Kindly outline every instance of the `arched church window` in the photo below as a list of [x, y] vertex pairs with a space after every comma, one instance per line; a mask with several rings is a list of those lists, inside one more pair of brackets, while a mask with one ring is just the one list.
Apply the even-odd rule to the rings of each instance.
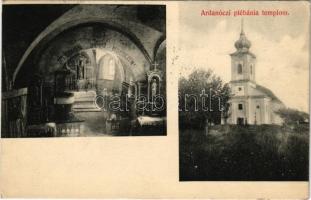
[[242, 64], [238, 64], [238, 74], [242, 74]]
[[116, 65], [115, 61], [113, 57], [109, 55], [106, 55], [100, 60], [98, 68], [98, 73], [97, 78], [99, 79], [114, 80], [115, 76]]
[[109, 76], [114, 77], [115, 75], [115, 63], [114, 59], [110, 59], [109, 62]]
[[250, 74], [254, 73], [253, 72], [253, 65], [250, 65]]

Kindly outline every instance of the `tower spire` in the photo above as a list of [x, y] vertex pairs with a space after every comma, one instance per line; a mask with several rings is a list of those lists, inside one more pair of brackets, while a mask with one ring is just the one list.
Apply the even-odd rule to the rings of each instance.
[[235, 48], [236, 46], [237, 50], [241, 50], [247, 52], [251, 45], [251, 43], [247, 38], [244, 32], [244, 20], [245, 19], [241, 18], [241, 31], [239, 41], [238, 39], [235, 43]]
[[245, 19], [241, 18], [241, 33], [239, 34], [244, 35], [244, 20]]

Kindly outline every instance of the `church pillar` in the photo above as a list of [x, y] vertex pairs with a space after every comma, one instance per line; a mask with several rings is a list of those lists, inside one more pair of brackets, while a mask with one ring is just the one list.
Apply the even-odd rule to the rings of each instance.
[[141, 89], [142, 83], [140, 82], [136, 83], [138, 84], [138, 99], [141, 95]]
[[150, 81], [148, 77], [148, 81], [147, 85], [148, 83], [147, 88], [147, 92], [148, 102], [150, 102], [150, 92], [151, 94], [150, 87]]

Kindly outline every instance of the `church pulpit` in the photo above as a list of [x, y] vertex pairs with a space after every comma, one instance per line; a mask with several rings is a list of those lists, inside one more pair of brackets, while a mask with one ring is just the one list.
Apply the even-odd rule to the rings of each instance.
[[62, 68], [55, 71], [54, 74], [54, 92], [55, 94], [60, 93], [65, 91], [69, 91], [76, 90], [77, 87], [76, 76], [75, 72], [72, 70], [65, 64]]
[[77, 136], [79, 135], [81, 130], [81, 126], [83, 121], [76, 118], [73, 113], [72, 106], [75, 100], [74, 98], [74, 94], [73, 93], [69, 93], [63, 92], [64, 93], [59, 93], [55, 98], [54, 102], [55, 108], [55, 112], [56, 132], [56, 136]]

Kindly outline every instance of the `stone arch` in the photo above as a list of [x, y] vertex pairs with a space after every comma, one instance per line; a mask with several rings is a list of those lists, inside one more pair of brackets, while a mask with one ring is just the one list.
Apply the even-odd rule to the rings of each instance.
[[136, 71], [133, 70], [136, 70], [132, 68], [130, 64], [127, 60], [120, 56], [119, 57], [118, 55], [119, 59], [123, 65], [124, 69], [127, 69], [125, 68], [129, 69], [130, 74], [133, 78], [133, 80], [131, 81], [135, 82], [143, 80], [145, 80], [147, 76], [146, 72], [140, 74], [136, 74]]
[[157, 48], [155, 52], [154, 62], [155, 62], [159, 65], [158, 68], [159, 69], [163, 72], [164, 72], [164, 76], [165, 75], [166, 69], [166, 41], [165, 39], [160, 41], [162, 42], [160, 44], [159, 42]]
[[[35, 49], [39, 48], [45, 45], [59, 34], [68, 29], [76, 26], [81, 24], [92, 23], [99, 23], [112, 29], [117, 31], [126, 36], [138, 47], [145, 57], [148, 62], [151, 63], [152, 52], [146, 48], [146, 44], [153, 43], [151, 46], [157, 42], [150, 42], [145, 39], [142, 41], [141, 37], [143, 37], [144, 33], [138, 30], [145, 30], [151, 32], [151, 31], [156, 33], [153, 37], [159, 38], [163, 34], [151, 28], [138, 23], [133, 22], [129, 23], [126, 19], [112, 19], [107, 17], [89, 16], [84, 17], [82, 16], [71, 17], [66, 16], [64, 21], [59, 19], [63, 17], [67, 14], [66, 13], [61, 17], [55, 21], [42, 32], [38, 35], [36, 39], [33, 41], [25, 52], [18, 64], [18, 65], [13, 75], [13, 83], [15, 83], [16, 78], [20, 70], [27, 59]], [[155, 40], [155, 38], [150, 39]]]
[[160, 37], [155, 46], [154, 51], [154, 57], [153, 59], [155, 60], [159, 52], [163, 51], [163, 49], [166, 49], [166, 38], [164, 34], [162, 37]]
[[162, 77], [161, 79], [160, 75], [156, 74], [153, 74], [149, 76], [148, 79], [149, 82], [153, 79], [155, 78], [159, 80], [160, 81], [162, 81]]

